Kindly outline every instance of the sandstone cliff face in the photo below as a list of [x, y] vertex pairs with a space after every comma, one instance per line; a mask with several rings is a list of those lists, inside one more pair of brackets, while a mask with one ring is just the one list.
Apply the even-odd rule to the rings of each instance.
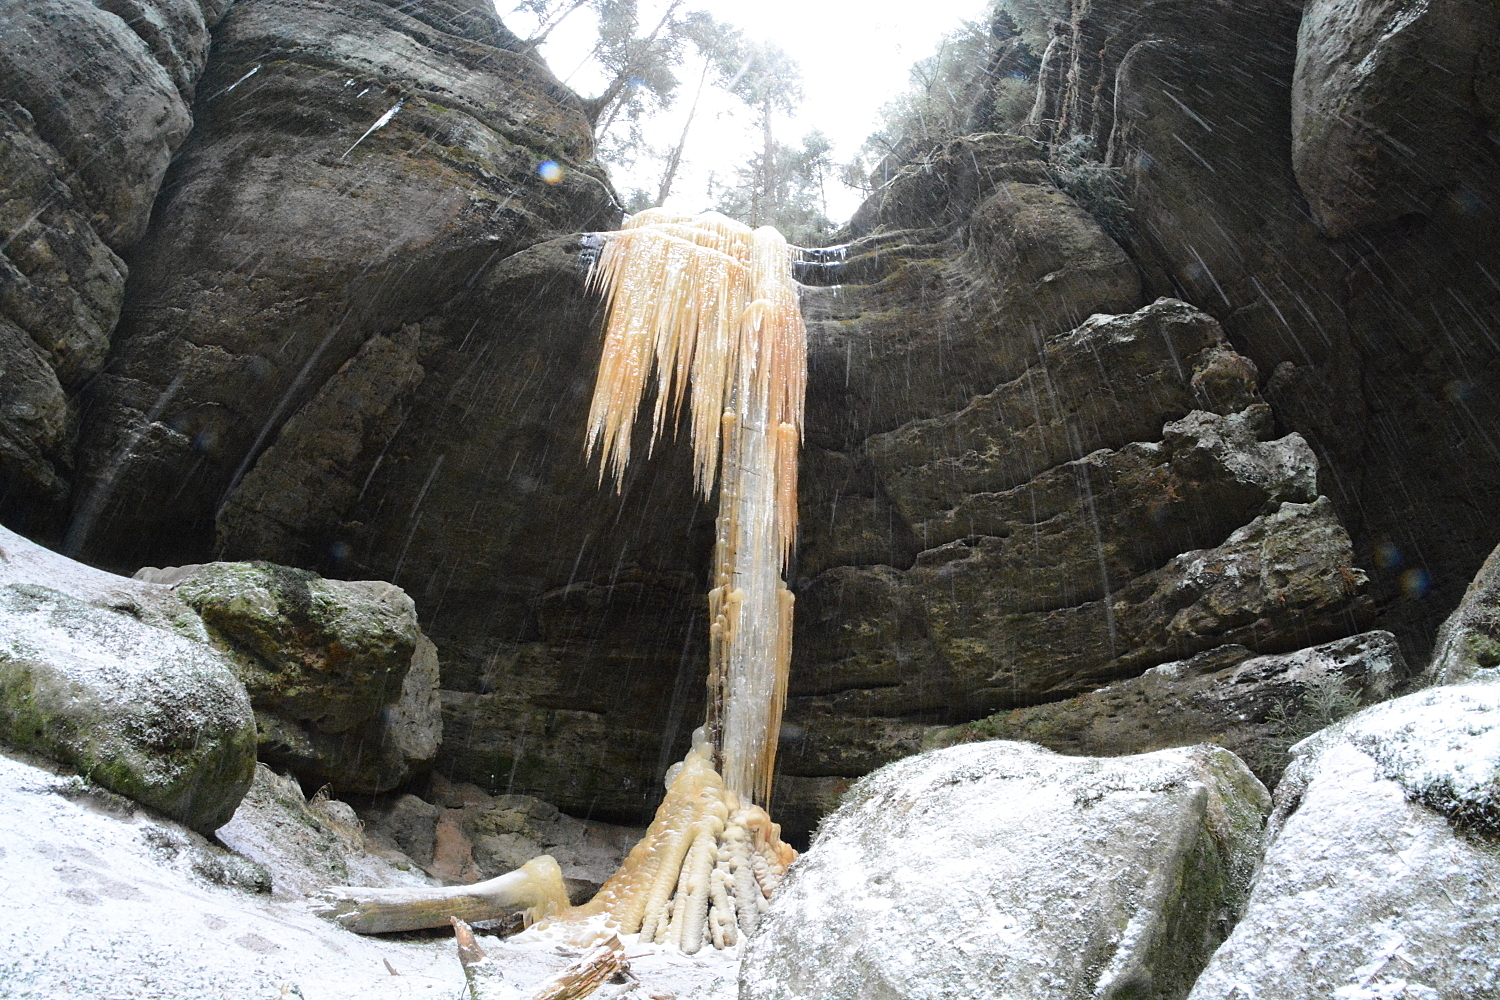
[[94, 4], [80, 0], [43, 0], [37, 3], [6, 3], [0, 17], [0, 191], [0, 397], [0, 507], [8, 523], [39, 535], [54, 535], [64, 524], [70, 497], [79, 408], [73, 392], [101, 370], [122, 305], [127, 269], [120, 256], [142, 236], [169, 160], [193, 126], [189, 109], [207, 54], [210, 30], [228, 7], [226, 0], [119, 0]]
[[[1495, 53], [1488, 9], [1402, 21], [1380, 4], [1340, 0], [1181, 3], [1075, 0], [1073, 21], [1049, 49], [1032, 130], [1055, 141], [1081, 136], [1122, 172], [1130, 224], [1106, 229], [1067, 194], [1045, 143], [1017, 136], [965, 136], [900, 173], [858, 213], [846, 258], [805, 274], [811, 377], [797, 573], [797, 641], [777, 815], [806, 830], [854, 778], [935, 740], [986, 733], [1105, 755], [1212, 738], [1260, 748], [1274, 709], [1317, 671], [1360, 679], [1360, 697], [1383, 698], [1407, 673], [1385, 639], [1379, 663], [1339, 651], [1379, 624], [1413, 659], [1495, 539], [1494, 350], [1486, 319], [1500, 303], [1492, 228]], [[31, 38], [98, 37], [99, 66], [61, 81], [41, 49], [0, 45], [5, 270], [0, 306], [0, 515], [111, 568], [261, 558], [334, 576], [392, 580], [410, 593], [441, 658], [444, 740], [436, 768], [494, 793], [534, 794], [579, 815], [640, 820], [702, 713], [703, 593], [713, 517], [691, 494], [686, 456], [669, 444], [611, 495], [580, 453], [597, 348], [598, 305], [584, 289], [590, 231], [616, 225], [615, 199], [593, 164], [586, 109], [500, 26], [483, 0], [27, 5]], [[1431, 93], [1444, 109], [1409, 136], [1401, 93]], [[1193, 733], [1150, 729], [1173, 710], [1194, 714]], [[1150, 739], [1089, 721], [1140, 716]], [[1360, 129], [1327, 113], [1344, 100], [1363, 108]], [[1428, 87], [1426, 58], [1459, 81]], [[546, 159], [565, 168], [554, 186], [535, 170]]]
[[1493, 4], [1460, 0], [1417, 8], [1368, 0], [1141, 3], [1130, 0], [1078, 0], [1055, 58], [1067, 69], [1040, 103], [1052, 138], [1088, 135], [1100, 155], [1122, 170], [1133, 213], [1129, 246], [1151, 293], [1179, 295], [1220, 319], [1231, 342], [1259, 366], [1263, 391], [1284, 427], [1302, 432], [1322, 460], [1325, 489], [1351, 527], [1358, 562], [1372, 571], [1372, 596], [1411, 655], [1424, 656], [1434, 630], [1492, 546], [1499, 470], [1493, 451], [1497, 357], [1491, 319], [1500, 300], [1493, 226], [1500, 200], [1496, 118], [1497, 12]]
[[[615, 218], [611, 194], [588, 163], [592, 136], [579, 99], [559, 85], [478, 2], [406, 4], [251, 0], [235, 5], [216, 31], [213, 60], [195, 105], [196, 127], [174, 163], [168, 191], [156, 206], [151, 233], [134, 254], [127, 315], [116, 332], [110, 366], [94, 383], [79, 450], [79, 478], [69, 548], [101, 563], [190, 562], [212, 548], [216, 511], [245, 509], [240, 487], [265, 489], [243, 479], [284, 424], [357, 352], [366, 371], [379, 358], [387, 370], [353, 432], [372, 460], [399, 419], [398, 401], [420, 375], [416, 341], [403, 327], [432, 313], [457, 294], [485, 263], [557, 234], [607, 225]], [[544, 183], [536, 167], [549, 159], [565, 166], [561, 184]]]

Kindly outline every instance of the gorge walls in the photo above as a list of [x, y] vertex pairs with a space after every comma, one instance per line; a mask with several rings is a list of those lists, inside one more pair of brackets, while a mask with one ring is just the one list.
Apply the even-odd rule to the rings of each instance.
[[[1404, 19], [1373, 0], [1202, 2], [1076, 0], [1041, 73], [1045, 89], [1024, 135], [960, 136], [902, 169], [854, 218], [846, 259], [805, 277], [811, 370], [797, 574], [797, 635], [776, 816], [805, 831], [854, 777], [927, 745], [997, 734], [1101, 754], [1215, 739], [1242, 750], [1263, 779], [1280, 773], [1269, 714], [1331, 676], [1356, 700], [1387, 698], [1425, 657], [1434, 631], [1496, 541], [1499, 249], [1494, 242], [1498, 16], [1484, 3], [1456, 0]], [[586, 108], [476, 0], [47, 2], [0, 20], [1, 339], [0, 512], [9, 527], [113, 571], [222, 559], [264, 559], [349, 579], [389, 579], [408, 591], [441, 659], [444, 735], [436, 769], [494, 792], [533, 793], [577, 815], [639, 820], [701, 715], [711, 509], [692, 498], [686, 451], [671, 444], [628, 474], [621, 496], [599, 488], [581, 446], [599, 339], [598, 303], [584, 290], [589, 231], [614, 228], [620, 209], [594, 154]], [[1075, 199], [1049, 144], [1071, 140], [1118, 170], [1126, 222], [1104, 226]], [[87, 52], [84, 68], [65, 76], [48, 52]], [[1193, 713], [1192, 733], [1163, 723]]]

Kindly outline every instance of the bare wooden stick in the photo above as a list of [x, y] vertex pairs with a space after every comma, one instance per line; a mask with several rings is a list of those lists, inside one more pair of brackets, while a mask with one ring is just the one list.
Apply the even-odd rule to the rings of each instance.
[[470, 925], [456, 916], [449, 919], [454, 929], [459, 959], [464, 971], [470, 1000], [513, 1000], [514, 992], [505, 986], [497, 969], [478, 945]]
[[342, 886], [330, 887], [317, 894], [319, 901], [313, 905], [313, 912], [354, 932], [366, 934], [439, 927], [456, 917], [471, 922], [494, 919], [524, 909], [527, 924], [567, 908], [569, 902], [559, 866], [551, 856], [536, 857], [521, 868], [489, 880], [471, 885], [436, 888], [373, 888]]

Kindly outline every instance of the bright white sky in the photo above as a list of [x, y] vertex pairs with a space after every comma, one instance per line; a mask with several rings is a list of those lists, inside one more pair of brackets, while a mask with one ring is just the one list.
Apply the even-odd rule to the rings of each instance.
[[[716, 0], [688, 1], [686, 9], [701, 9], [743, 30], [749, 39], [775, 42], [802, 66], [804, 100], [797, 118], [778, 123], [778, 138], [791, 144], [813, 129], [821, 129], [835, 145], [831, 154], [836, 163], [850, 160], [876, 125], [880, 108], [907, 87], [909, 65], [936, 50], [942, 36], [956, 29], [962, 20], [980, 20], [988, 0], [936, 0], [926, 3], [903, 0], [760, 0], [750, 3]], [[697, 115], [669, 205], [689, 212], [711, 207], [706, 195], [710, 174], [717, 171], [721, 177], [746, 161], [760, 143], [745, 106], [724, 99], [710, 106], [708, 90]], [[555, 32], [541, 52], [557, 76], [584, 96], [597, 95], [606, 83], [593, 65], [582, 65], [593, 45], [595, 25], [590, 12], [580, 11]], [[676, 103], [648, 131], [648, 141], [665, 151], [676, 143], [698, 77], [692, 53], [678, 74], [683, 83]], [[826, 190], [828, 214], [836, 223], [848, 218], [862, 197], [830, 177]], [[643, 163], [636, 172], [615, 171], [615, 183], [623, 197], [631, 187], [644, 187], [654, 194], [660, 180], [660, 162]], [[497, 0], [497, 8], [509, 27], [524, 38], [533, 22], [509, 11], [515, 0]], [[641, 0], [641, 20], [649, 30], [662, 6], [655, 0]]]

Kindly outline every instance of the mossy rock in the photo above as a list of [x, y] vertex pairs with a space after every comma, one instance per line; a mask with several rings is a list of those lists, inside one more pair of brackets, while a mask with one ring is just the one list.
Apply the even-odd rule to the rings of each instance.
[[399, 696], [420, 636], [413, 602], [402, 590], [387, 583], [325, 580], [310, 572], [265, 562], [206, 564], [176, 584], [176, 594], [240, 655], [239, 671], [255, 707], [288, 719], [309, 723], [322, 733], [344, 733], [373, 718]]
[[255, 762], [255, 728], [249, 701], [225, 658], [210, 647], [138, 621], [126, 612], [98, 607], [41, 585], [11, 584], [0, 588], [0, 740], [73, 766], [88, 780], [152, 807], [200, 832], [209, 833], [230, 819], [250, 783]]

